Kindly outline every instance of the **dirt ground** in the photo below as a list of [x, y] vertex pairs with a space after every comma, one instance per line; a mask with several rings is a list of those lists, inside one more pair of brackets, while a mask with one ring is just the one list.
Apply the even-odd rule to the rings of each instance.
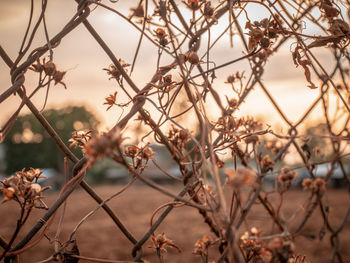
[[[82, 256], [124, 261], [132, 260], [131, 251], [133, 246], [129, 241], [114, 224], [101, 208], [100, 210], [81, 225], [76, 235], [77, 243]], [[167, 262], [201, 262], [201, 258], [192, 254], [196, 240], [208, 235], [214, 237], [198, 212], [194, 208], [182, 207], [173, 210], [161, 225], [156, 234], [164, 232], [182, 251], [181, 253], [174, 249], [169, 248], [165, 258]], [[154, 210], [158, 207], [172, 199], [149, 188], [138, 185], [130, 188], [122, 194], [109, 202], [110, 206], [136, 239], [140, 239], [148, 229], [150, 224], [150, 218]], [[323, 263], [328, 262], [331, 254], [331, 248], [328, 233], [320, 240], [320, 234], [324, 228], [321, 219], [319, 208], [317, 208], [301, 233], [295, 239], [296, 250], [297, 254], [304, 255], [313, 262]], [[96, 203], [83, 190], [79, 189], [68, 200], [60, 240], [64, 243], [80, 219], [96, 207]], [[306, 197], [310, 194], [299, 190], [293, 190], [285, 196], [284, 204], [281, 213], [292, 230], [298, 223], [304, 212], [303, 207]], [[330, 189], [324, 198], [324, 202], [329, 204], [332, 227], [336, 228], [340, 224], [344, 214], [350, 202], [348, 191]], [[21, 262], [37, 262], [45, 259], [52, 255], [54, 247], [52, 240], [55, 234], [59, 215], [58, 213], [46, 237], [43, 238], [38, 245], [21, 255]], [[19, 210], [14, 202], [7, 202], [0, 205], [0, 235], [7, 240], [14, 229]], [[254, 225], [263, 233], [270, 234], [274, 227], [267, 213], [262, 209], [260, 205], [256, 204], [248, 215], [246, 223], [241, 226], [243, 232]], [[350, 222], [348, 219], [340, 235], [340, 249], [344, 262], [350, 262]], [[97, 186], [96, 191], [101, 197], [106, 198], [121, 189], [121, 185]], [[153, 249], [149, 248], [152, 244], [150, 240], [143, 247], [144, 258], [154, 262], [158, 262]], [[32, 215], [17, 240], [19, 240], [35, 221], [44, 211]], [[45, 201], [48, 205], [52, 204], [57, 197], [57, 193], [49, 193]], [[215, 260], [218, 255], [214, 246], [209, 255], [211, 260]], [[172, 189], [174, 193], [178, 193], [181, 189], [175, 185]], [[273, 198], [278, 202], [278, 196], [269, 196]], [[89, 262], [84, 259], [78, 262]]]

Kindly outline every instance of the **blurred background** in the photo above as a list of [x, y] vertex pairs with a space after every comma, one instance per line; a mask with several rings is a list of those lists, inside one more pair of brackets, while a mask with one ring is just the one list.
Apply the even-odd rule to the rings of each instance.
[[[31, 99], [38, 108], [45, 107], [44, 113], [68, 146], [72, 131], [89, 129], [101, 131], [105, 131], [112, 127], [128, 110], [130, 106], [122, 108], [114, 107], [106, 112], [105, 98], [117, 91], [118, 103], [128, 103], [128, 98], [118, 87], [115, 81], [109, 80], [104, 68], [108, 68], [110, 61], [102, 49], [95, 42], [84, 27], [78, 26], [54, 50], [54, 61], [60, 70], [66, 71], [64, 78], [67, 89], [60, 85], [52, 86], [49, 91], [42, 89]], [[62, 168], [62, 157], [36, 120], [28, 115], [29, 111], [25, 106], [9, 137], [0, 147], [0, 174], [10, 174], [24, 167], [34, 166], [57, 171]], [[290, 51], [295, 43], [288, 41], [269, 60], [264, 70], [263, 81], [278, 105], [292, 123], [298, 121], [306, 110], [319, 95], [319, 90], [309, 89], [301, 68], [295, 68]], [[127, 20], [98, 6], [89, 16], [89, 20], [111, 48], [115, 55], [128, 63], [132, 62], [140, 34]], [[12, 59], [16, 57], [28, 22], [30, 5], [28, 1], [2, 1], [0, 12], [0, 24], [1, 44]], [[236, 116], [251, 116], [272, 127], [277, 132], [282, 134], [286, 132], [287, 127], [262, 90], [255, 88], [236, 112]], [[142, 88], [149, 82], [156, 70], [158, 49], [146, 38], [142, 43], [132, 75], [137, 86]], [[46, 20], [49, 38], [59, 32], [76, 11], [76, 2], [70, 1], [50, 0], [47, 7]], [[216, 63], [220, 64], [241, 56], [243, 48], [238, 36], [233, 35], [233, 46], [229, 47], [230, 37], [227, 31], [210, 52]], [[242, 61], [216, 71], [215, 85], [223, 102], [232, 91], [225, 81], [229, 75], [250, 70], [248, 62]], [[299, 127], [306, 134], [322, 134], [325, 125], [322, 121], [322, 108], [319, 104]], [[12, 96], [0, 104], [0, 121], [1, 127], [22, 102], [18, 96]], [[138, 121], [129, 122], [125, 132], [128, 138], [128, 143], [138, 143], [144, 131]], [[317, 57], [327, 71], [336, 63], [326, 48], [315, 50]], [[9, 71], [5, 63], [0, 60], [0, 86], [4, 89], [11, 86]], [[246, 8], [251, 19], [259, 20], [270, 15], [266, 10], [249, 4]], [[221, 34], [228, 25], [228, 17], [223, 17], [211, 30], [212, 39]], [[26, 88], [28, 93], [36, 87], [37, 74], [29, 70], [26, 74]], [[208, 116], [213, 120], [217, 119], [220, 113], [214, 105], [213, 100], [209, 97], [206, 104]], [[132, 4], [128, 1], [118, 1], [118, 11], [128, 17], [132, 12], [131, 8]], [[198, 133], [198, 124], [192, 123], [191, 112], [181, 118], [181, 122], [189, 127], [194, 134]], [[44, 29], [40, 26], [33, 42], [33, 46], [40, 46], [46, 43]], [[322, 34], [321, 30], [306, 20], [303, 33], [313, 35]], [[302, 160], [291, 154], [286, 157], [285, 162], [295, 164]], [[313, 141], [312, 145], [319, 145], [326, 153], [327, 144], [325, 139], [319, 138], [320, 142]], [[330, 111], [337, 109], [336, 96], [330, 95]], [[192, 12], [180, 5], [184, 18], [190, 19]], [[166, 53], [161, 57], [161, 65], [166, 65], [172, 61]], [[48, 152], [45, 156], [29, 154], [34, 148], [36, 152]], [[156, 116], [160, 114], [146, 104], [152, 115]], [[180, 104], [186, 105], [186, 99], [179, 95], [178, 100], [184, 100]], [[41, 8], [35, 8], [34, 17], [39, 14]], [[239, 16], [239, 23], [244, 24], [244, 16]], [[202, 41], [206, 41], [209, 35], [205, 34]], [[152, 136], [146, 139], [154, 144]], [[34, 1], [39, 7], [40, 1]], [[74, 152], [79, 155], [79, 149]]]
[[[243, 117], [262, 123], [264, 129], [269, 129], [275, 133], [260, 136], [255, 147], [260, 156], [276, 156], [290, 137], [288, 133], [291, 126], [296, 123], [299, 137], [295, 139], [307, 158], [316, 177], [325, 178], [332, 168], [330, 164], [335, 152], [343, 154], [341, 159], [345, 173], [348, 177], [350, 172], [348, 115], [341, 111], [342, 104], [333, 89], [325, 95], [334, 134], [342, 138], [337, 151], [332, 148], [332, 140], [324, 116], [322, 104], [318, 103], [304, 120], [303, 116], [322, 94], [322, 89], [310, 89], [302, 67], [294, 64], [291, 50], [295, 49], [297, 43], [289, 39], [268, 59], [261, 79], [269, 93], [264, 92], [257, 84], [234, 113], [235, 118]], [[42, 88], [30, 99], [56, 131], [66, 145], [71, 146], [72, 132], [93, 130], [93, 134], [107, 131], [129, 112], [132, 103], [114, 79], [110, 79], [106, 71], [112, 62], [83, 26], [78, 26], [62, 40], [54, 50], [53, 61], [59, 70], [66, 72], [63, 79], [64, 84], [51, 85], [50, 89]], [[63, 155], [42, 126], [25, 106], [5, 139], [0, 145], [0, 180], [30, 167], [42, 169], [45, 178], [40, 180], [40, 184], [53, 186], [45, 201], [49, 205], [55, 202], [58, 192], [65, 183]], [[281, 218], [295, 229], [315, 195], [302, 190], [302, 181], [311, 176], [295, 147], [289, 147], [287, 152], [263, 178], [263, 193], [275, 207], [279, 206]], [[121, 16], [100, 7], [92, 8], [89, 20], [118, 59], [132, 64], [141, 34], [128, 22], [139, 1], [102, 1], [119, 11]], [[155, 152], [142, 175], [176, 193], [180, 192], [183, 182], [176, 178], [183, 178], [178, 165], [165, 147], [156, 142], [147, 125], [141, 123], [135, 116], [124, 129], [125, 145], [148, 145]], [[79, 244], [82, 254], [105, 258], [119, 258], [132, 259], [130, 252], [132, 247], [103, 211], [99, 211], [78, 230]], [[149, 225], [154, 211], [172, 199], [136, 181], [135, 186], [108, 203], [137, 238], [142, 237]], [[210, 232], [198, 212], [188, 207], [173, 212], [160, 227], [159, 232], [167, 230], [167, 235], [187, 253], [180, 254], [176, 251], [168, 251], [176, 260], [170, 262], [196, 262], [196, 257], [192, 252], [194, 242]], [[349, 210], [348, 184], [337, 162], [327, 186], [329, 190], [323, 201], [331, 222], [338, 226], [345, 220], [340, 236], [341, 244], [338, 249], [344, 256], [344, 262], [350, 262], [350, 253], [348, 249], [350, 230], [347, 214]], [[3, 0], [0, 4], [0, 44], [12, 60], [17, 57], [29, 18], [30, 1], [20, 0]], [[331, 234], [322, 218], [326, 212], [319, 209], [312, 216], [302, 233], [296, 237], [297, 250], [316, 262], [327, 262], [334, 246], [330, 247]], [[214, 67], [247, 54], [237, 32], [233, 32], [232, 41], [228, 30], [229, 18], [226, 14], [202, 38], [202, 44], [198, 52], [200, 56], [206, 52], [206, 43], [222, 35], [211, 50], [210, 56], [216, 63], [208, 63]], [[127, 170], [107, 157], [89, 169], [85, 178], [102, 198], [108, 198], [132, 179]], [[173, 60], [165, 51], [159, 56], [160, 50], [148, 39], [144, 37], [132, 72], [130, 67], [126, 67], [136, 85], [141, 89], [149, 83], [156, 72], [158, 58], [160, 66], [169, 65]], [[49, 0], [45, 15], [49, 39], [57, 34], [75, 14], [77, 6], [75, 1]], [[252, 70], [246, 59], [215, 71], [213, 86], [226, 106], [233, 96], [233, 87], [228, 82], [228, 77], [238, 72], [243, 75], [242, 81], [246, 83]], [[70, 196], [62, 236], [67, 238], [78, 222], [96, 207], [96, 203], [87, 197], [86, 193], [78, 189]], [[252, 225], [273, 232], [277, 228], [265, 210], [254, 205], [238, 237]], [[1, 233], [6, 239], [10, 238], [18, 212], [12, 202], [6, 202], [0, 206]], [[57, 226], [57, 221], [35, 249], [29, 250], [24, 256], [38, 261], [53, 254], [51, 238]], [[337, 63], [344, 63], [348, 79], [349, 67], [344, 56], [337, 62], [331, 48], [321, 47], [312, 51], [327, 72], [331, 72]], [[281, 169], [286, 166], [293, 168], [298, 174], [291, 184], [291, 190], [286, 193], [283, 205], [277, 178]], [[0, 104], [0, 128], [15, 113], [21, 103], [21, 98], [14, 94]], [[222, 183], [227, 179], [224, 170], [243, 167], [228, 149], [216, 152], [223, 163], [219, 172]], [[193, 109], [177, 119], [197, 139], [201, 137], [201, 128], [193, 116]], [[203, 104], [209, 121], [214, 124], [222, 114], [210, 94]], [[0, 90], [4, 91], [12, 86], [10, 70], [4, 61], [0, 59]], [[259, 21], [270, 16], [269, 12], [251, 3], [244, 8], [252, 21]], [[38, 74], [29, 69], [25, 75], [26, 92], [30, 94], [38, 85]], [[302, 32], [306, 35], [321, 35], [325, 33], [309, 19], [305, 19]], [[185, 93], [181, 91], [176, 98], [177, 107], [173, 112], [180, 112], [190, 105]], [[31, 46], [38, 47], [46, 44], [45, 32], [41, 24]], [[184, 1], [177, 1], [181, 12], [188, 22], [193, 13], [184, 5]], [[144, 107], [156, 121], [161, 114], [147, 101]], [[345, 21], [349, 22], [348, 7], [343, 1], [338, 7]], [[116, 93], [117, 104], [108, 109], [105, 98]], [[39, 219], [39, 213], [31, 217], [24, 229], [24, 234]], [[40, 14], [41, 0], [32, 0], [35, 4], [34, 18]], [[156, 258], [152, 249], [145, 249], [145, 258], [151, 260]], [[268, 96], [271, 96], [288, 121], [283, 120]], [[70, 148], [79, 159], [83, 156], [82, 150], [78, 147]], [[161, 21], [156, 18], [149, 31], [153, 33]], [[312, 74], [315, 84], [321, 86], [325, 82]], [[241, 25], [248, 23], [245, 15], [240, 15], [238, 19]], [[160, 129], [166, 134], [171, 130], [171, 125], [163, 125]], [[318, 7], [311, 12], [314, 17], [322, 17]], [[248, 200], [249, 192], [246, 188], [242, 193], [242, 200]], [[182, 81], [176, 71], [172, 77], [174, 81]], [[250, 159], [248, 165], [257, 169], [257, 163]], [[242, 141], [242, 149], [248, 150], [248, 142]], [[336, 83], [343, 77], [338, 74], [333, 79]], [[150, 1], [150, 16], [154, 10], [154, 4]], [[306, 37], [304, 42], [308, 44], [314, 40]], [[143, 23], [133, 18], [138, 27]], [[210, 258], [219, 257], [217, 250]], [[134, 97], [134, 92], [124, 83], [128, 90]], [[212, 1], [215, 5], [226, 1]], [[160, 164], [165, 173], [154, 164]], [[45, 54], [44, 58], [49, 61], [49, 55]], [[203, 62], [203, 68], [210, 67]], [[248, 29], [243, 33], [248, 37]], [[213, 181], [209, 175], [209, 185]], [[155, 94], [152, 99], [158, 101]]]

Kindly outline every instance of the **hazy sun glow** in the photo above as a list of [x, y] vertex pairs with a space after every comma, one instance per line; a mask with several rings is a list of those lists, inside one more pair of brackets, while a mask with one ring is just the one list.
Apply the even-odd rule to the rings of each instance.
[[[55, 61], [62, 70], [67, 70], [64, 80], [68, 87], [67, 91], [60, 85], [51, 87], [46, 108], [64, 105], [87, 105], [96, 112], [102, 121], [101, 130], [113, 126], [123, 114], [122, 110], [115, 107], [108, 111], [103, 103], [105, 98], [116, 90], [120, 91], [116, 83], [108, 80], [107, 73], [101, 69], [108, 67], [110, 62], [107, 56], [89, 35], [83, 27], [77, 27], [55, 50]], [[296, 68], [292, 61], [290, 50], [293, 43], [288, 43], [282, 47], [280, 52], [269, 59], [269, 64], [265, 70], [263, 80], [276, 102], [292, 122], [296, 122], [307, 108], [319, 95], [318, 91], [308, 89], [306, 81], [302, 73], [302, 68]], [[98, 30], [117, 57], [131, 63], [140, 35], [128, 22], [117, 15], [98, 6], [92, 13], [90, 21]], [[19, 47], [16, 43], [20, 43], [22, 35], [14, 32], [24, 32], [27, 19], [15, 20], [6, 13], [11, 12], [17, 16], [27, 17], [25, 2], [5, 3], [0, 13], [2, 21], [0, 25], [1, 43], [5, 49], [14, 57]], [[284, 122], [276, 112], [266, 94], [257, 86], [237, 112], [240, 116], [251, 115], [267, 119], [270, 124], [282, 126]], [[136, 63], [133, 75], [136, 84], [141, 88], [149, 82], [156, 69], [157, 51], [148, 39], [144, 39], [140, 51], [140, 55]], [[69, 20], [74, 12], [74, 1], [70, 3], [55, 1], [50, 1], [47, 15], [50, 37], [61, 29], [65, 21]], [[212, 50], [212, 54], [215, 58], [217, 63], [223, 63], [241, 56], [242, 46], [237, 35], [233, 39], [233, 47], [228, 49], [229, 36], [226, 32], [224, 37], [219, 41], [216, 48]], [[228, 75], [238, 71], [242, 72], [249, 69], [249, 65], [245, 62], [239, 62], [228, 67], [217, 70], [215, 83], [219, 87], [221, 100], [226, 101], [225, 97], [232, 92], [225, 82]], [[13, 113], [20, 103], [19, 97], [14, 97], [0, 104], [1, 115], [0, 122], [2, 123]], [[7, 66], [0, 61], [0, 84], [4, 89], [11, 86], [7, 73]], [[212, 41], [224, 31], [228, 24], [228, 16], [214, 26], [211, 35]], [[257, 8], [253, 4], [248, 6], [249, 13], [258, 20], [270, 15], [266, 10]], [[28, 72], [26, 82], [28, 91], [32, 90], [38, 77], [34, 74]], [[32, 100], [35, 104], [42, 105], [46, 94], [46, 90], [40, 90]], [[119, 2], [120, 10], [127, 18], [130, 13], [129, 6]], [[43, 29], [39, 28], [41, 37], [34, 40], [34, 44], [45, 43]], [[118, 100], [122, 103], [128, 102], [128, 97], [122, 92], [118, 92]], [[309, 119], [315, 120], [322, 111], [318, 106]], [[186, 19], [190, 20], [191, 12], [182, 7], [181, 11]], [[160, 61], [161, 65], [165, 65], [171, 61], [165, 54]], [[324, 52], [319, 54], [320, 61], [325, 62], [329, 56]], [[213, 106], [213, 111], [209, 113], [213, 118], [220, 115]], [[244, 16], [239, 16], [240, 22], [244, 23]], [[209, 35], [205, 35], [202, 41], [206, 41]], [[21, 113], [27, 113], [28, 109], [24, 108]], [[62, 10], [58, 15], [56, 9]], [[308, 32], [313, 29], [308, 27]], [[208, 97], [208, 102], [213, 101]]]

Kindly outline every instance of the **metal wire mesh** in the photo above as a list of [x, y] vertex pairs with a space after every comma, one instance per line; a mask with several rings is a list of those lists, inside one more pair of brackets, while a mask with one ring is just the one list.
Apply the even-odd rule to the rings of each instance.
[[[348, 221], [350, 210], [350, 203], [340, 223], [335, 225], [328, 217], [329, 209], [322, 200], [326, 193], [325, 184], [331, 180], [335, 167], [339, 166], [348, 186], [350, 177], [346, 170], [349, 137], [348, 124], [350, 115], [349, 102], [348, 72], [345, 65], [350, 60], [347, 48], [350, 32], [349, 26], [341, 15], [349, 11], [349, 3], [338, 1], [221, 1], [213, 3], [209, 1], [152, 1], [142, 0], [138, 3], [132, 3], [132, 14], [129, 18], [118, 12], [118, 3], [104, 3], [100, 1], [77, 1], [77, 12], [59, 33], [47, 41], [45, 45], [32, 48], [30, 37], [35, 35], [35, 28], [27, 31], [25, 40], [29, 37], [29, 43], [22, 46], [18, 56], [13, 61], [0, 45], [0, 55], [10, 69], [12, 85], [0, 95], [0, 103], [17, 93], [23, 99], [20, 107], [4, 125], [2, 131], [2, 140], [6, 137], [22, 108], [26, 105], [65, 155], [74, 165], [71, 178], [62, 189], [57, 199], [44, 215], [21, 240], [14, 242], [1, 239], [2, 255], [6, 262], [14, 262], [35, 236], [43, 236], [39, 231], [50, 224], [52, 217], [79, 185], [100, 205], [91, 214], [101, 207], [133, 246], [131, 254], [135, 261], [142, 261], [144, 244], [151, 238], [160, 261], [164, 262], [163, 249], [167, 246], [175, 246], [170, 239], [154, 233], [176, 206], [185, 205], [198, 210], [219, 244], [219, 262], [257, 262], [257, 258], [261, 259], [263, 237], [253, 229], [245, 239], [237, 236], [254, 204], [258, 203], [268, 214], [277, 227], [277, 236], [286, 244], [299, 234], [317, 207], [320, 208], [326, 231], [330, 233], [331, 262], [345, 262], [339, 250], [340, 242], [339, 236]], [[110, 76], [129, 97], [127, 111], [111, 130], [104, 134], [95, 136], [83, 145], [85, 156], [79, 160], [69, 149], [31, 100], [35, 93], [28, 95], [26, 91], [25, 74], [29, 67], [49, 78], [47, 85], [52, 81], [63, 83], [63, 75], [56, 68], [51, 72], [52, 61], [39, 60], [48, 53], [52, 54], [61, 41], [77, 27], [85, 27], [113, 63], [106, 70]], [[131, 187], [135, 181], [141, 181], [156, 190], [173, 198], [173, 202], [164, 205], [162, 211], [142, 237], [136, 238], [107, 204], [110, 199], [104, 200], [84, 181], [85, 172], [96, 160], [108, 156], [129, 170], [131, 180], [121, 191]], [[140, 47], [145, 39], [158, 48], [158, 62], [156, 72], [145, 87], [139, 88], [126, 70], [130, 66], [118, 58], [89, 21], [90, 13], [96, 7], [123, 17], [140, 32], [140, 36], [131, 71], [136, 63]], [[262, 183], [275, 164], [282, 164], [289, 151], [296, 151], [311, 178], [303, 185], [313, 193], [307, 201], [306, 211], [295, 228], [291, 229], [270, 202]], [[289, 40], [293, 40], [290, 63], [294, 61], [309, 83], [309, 88], [319, 90], [319, 95], [306, 109], [297, 121], [291, 121], [287, 113], [283, 111], [263, 80], [264, 70], [269, 58], [279, 51]], [[136, 115], [151, 132], [145, 136], [153, 135], [156, 142], [166, 147], [177, 164], [182, 175], [183, 189], [175, 196], [165, 185], [160, 185], [142, 175], [153, 154], [148, 146], [128, 146], [123, 149], [123, 129]], [[323, 121], [327, 127], [327, 134], [317, 135], [327, 139], [331, 147], [330, 159], [324, 159], [319, 163], [330, 163], [330, 169], [324, 179], [317, 178], [314, 167], [318, 164], [311, 158], [312, 152], [307, 143], [301, 143], [305, 123], [312, 112], [319, 104], [323, 109]], [[234, 117], [239, 108], [256, 90], [261, 90], [266, 96], [264, 100], [273, 107], [288, 130], [285, 134], [279, 134], [269, 127], [263, 129], [254, 119]], [[235, 34], [241, 41], [245, 55], [225, 63], [212, 66], [211, 49], [216, 47], [217, 41], [223, 38], [225, 31], [232, 39]], [[229, 76], [226, 85], [233, 87], [231, 95], [225, 103], [215, 80], [215, 73], [224, 68], [233, 67], [240, 61], [246, 61], [250, 68], [245, 80], [240, 72]], [[232, 202], [228, 204], [227, 189], [219, 175], [223, 164], [218, 155], [223, 150], [232, 152], [235, 165], [239, 162], [246, 167], [227, 171], [227, 184], [233, 186]], [[289, 254], [285, 257], [275, 248], [265, 248], [271, 259], [263, 262], [302, 262], [307, 260], [294, 254], [286, 246], [278, 243], [277, 247]], [[55, 253], [50, 259], [69, 260], [83, 258], [73, 249], [67, 253], [67, 247], [74, 239], [79, 223], [69, 240], [56, 249]], [[274, 191], [282, 196], [289, 189], [293, 170], [282, 169], [273, 172], [278, 175], [276, 181], [279, 185]], [[269, 147], [263, 139], [267, 135], [284, 142], [281, 147], [275, 147], [275, 153], [268, 156], [259, 155], [259, 139], [265, 149]], [[326, 70], [313, 50], [326, 48], [327, 44], [335, 62], [331, 70]], [[188, 113], [199, 123], [200, 132], [198, 136], [191, 133], [177, 118]], [[259, 21], [249, 21], [248, 5], [270, 11], [270, 16]], [[320, 28], [327, 36], [315, 36], [302, 33], [304, 18]], [[216, 39], [210, 39], [211, 30], [216, 24], [224, 19], [229, 21], [226, 30]], [[338, 116], [346, 120], [336, 125], [329, 108], [331, 96], [338, 98], [337, 105]], [[206, 240], [197, 244], [196, 253], [207, 263], [206, 252], [214, 241]], [[181, 91], [191, 105], [176, 115], [173, 108], [180, 96]], [[250, 189], [247, 200], [242, 203], [239, 198], [241, 184]], [[45, 25], [45, 13], [47, 1], [42, 1], [42, 11], [37, 23]], [[220, 117], [213, 122], [207, 113], [213, 107]], [[173, 61], [164, 66], [159, 61], [165, 54]], [[191, 20], [184, 17], [182, 8], [187, 8], [191, 14]], [[108, 102], [111, 107], [117, 105], [113, 95]], [[320, 18], [315, 19], [314, 10], [322, 12]], [[175, 73], [180, 76], [179, 82], [172, 79]], [[247, 25], [242, 25], [241, 16], [245, 19]], [[150, 113], [152, 108], [160, 117]], [[252, 162], [256, 163], [254, 170], [250, 168]], [[213, 101], [214, 106], [208, 106], [209, 101]], [[110, 198], [117, 198], [119, 192]], [[266, 240], [276, 238], [270, 235]], [[81, 222], [89, 218], [89, 213]], [[254, 184], [249, 183], [253, 176]]]

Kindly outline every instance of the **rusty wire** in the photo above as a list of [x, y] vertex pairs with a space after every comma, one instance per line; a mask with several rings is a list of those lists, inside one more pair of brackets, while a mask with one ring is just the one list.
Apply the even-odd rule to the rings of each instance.
[[[350, 61], [347, 46], [350, 40], [350, 27], [341, 16], [350, 10], [347, 1], [233, 1], [185, 1], [177, 3], [173, 0], [147, 1], [140, 0], [137, 5], [133, 4], [133, 14], [128, 18], [118, 11], [118, 3], [89, 0], [77, 1], [77, 12], [58, 34], [49, 39], [45, 19], [47, 1], [43, 0], [39, 17], [31, 32], [33, 9], [18, 56], [12, 60], [0, 45], [0, 56], [10, 69], [12, 86], [0, 94], [0, 103], [14, 95], [22, 97], [22, 104], [2, 127], [1, 140], [5, 138], [24, 105], [28, 107], [67, 158], [74, 163], [73, 176], [62, 189], [57, 199], [43, 216], [22, 239], [13, 244], [16, 234], [11, 242], [0, 238], [0, 245], [3, 249], [1, 257], [7, 262], [15, 262], [16, 256], [36, 245], [52, 221], [54, 215], [79, 184], [99, 205], [94, 211], [102, 207], [133, 246], [130, 252], [136, 262], [142, 261], [144, 244], [151, 238], [160, 261], [164, 262], [162, 246], [175, 246], [172, 241], [155, 234], [159, 226], [173, 209], [180, 204], [198, 210], [219, 244], [219, 262], [255, 262], [256, 258], [248, 256], [245, 245], [246, 239], [239, 239], [237, 234], [254, 204], [258, 203], [264, 208], [278, 228], [277, 236], [287, 242], [297, 237], [318, 206], [330, 237], [332, 252], [330, 256], [331, 262], [344, 262], [339, 251], [339, 235], [345, 226], [350, 214], [350, 203], [340, 224], [336, 225], [328, 219], [329, 210], [323, 198], [326, 193], [324, 185], [330, 181], [336, 165], [340, 167], [344, 178], [349, 186], [350, 178], [345, 166], [349, 151], [343, 150], [349, 139], [348, 121], [350, 117], [348, 75], [344, 65]], [[79, 160], [69, 149], [31, 100], [35, 93], [27, 95], [25, 76], [28, 69], [37, 61], [46, 65], [39, 60], [47, 54], [52, 63], [55, 49], [72, 30], [81, 26], [85, 27], [109, 58], [112, 65], [106, 70], [130, 99], [128, 111], [108, 133], [95, 137], [84, 145], [85, 156]], [[106, 155], [127, 168], [132, 179], [124, 190], [137, 180], [174, 199], [161, 207], [156, 211], [161, 214], [155, 219], [142, 237], [137, 239], [108, 205], [108, 200], [103, 200], [84, 180], [86, 170]], [[305, 214], [292, 230], [279, 215], [280, 206], [276, 209], [271, 203], [262, 185], [264, 177], [276, 163], [281, 162], [293, 146], [312, 178], [307, 186], [312, 193]], [[320, 94], [295, 123], [291, 121], [278, 103], [263, 80], [264, 70], [270, 56], [279, 52], [281, 46], [290, 40], [294, 42], [291, 49], [294, 62], [305, 76], [312, 89], [319, 88]], [[177, 194], [145, 177], [142, 173], [147, 167], [145, 163], [152, 158], [152, 151], [146, 147], [123, 148], [123, 129], [138, 115], [140, 121], [152, 131], [143, 138], [152, 134], [156, 142], [166, 147], [177, 163], [182, 174], [183, 189]], [[127, 65], [118, 58], [89, 21], [89, 16], [93, 8], [101, 8], [119, 15], [140, 32], [131, 72], [126, 71]], [[317, 163], [311, 160], [308, 145], [300, 142], [302, 126], [317, 105], [321, 105], [328, 134], [322, 134], [330, 141], [332, 159], [321, 161], [332, 165], [323, 182], [317, 179], [314, 168]], [[279, 135], [269, 127], [261, 129], [257, 121], [247, 118], [236, 118], [234, 114], [255, 89], [261, 89], [288, 129], [286, 134]], [[210, 39], [211, 28], [219, 21], [228, 18], [231, 44], [234, 30], [242, 43], [244, 55], [218, 65], [211, 63], [211, 50], [221, 38], [223, 33], [216, 40]], [[137, 65], [140, 47], [147, 38], [158, 50], [157, 70], [143, 89], [137, 86], [130, 74]], [[246, 82], [239, 73], [228, 76], [227, 83], [233, 87], [232, 97], [223, 102], [214, 80], [214, 73], [242, 60], [248, 62], [251, 72]], [[226, 189], [220, 177], [220, 169], [223, 165], [217, 154], [223, 150], [230, 150], [235, 161], [239, 160], [244, 167], [227, 171], [228, 181], [234, 186], [231, 203], [226, 198]], [[283, 140], [283, 147], [277, 148], [273, 160], [257, 153], [257, 142], [266, 135]], [[347, 120], [337, 133], [329, 109], [329, 97], [332, 91], [338, 99], [338, 109]], [[327, 46], [334, 57], [335, 65], [329, 74], [318, 59], [316, 49]], [[200, 137], [196, 137], [177, 118], [189, 112], [195, 117], [201, 130]], [[271, 15], [263, 21], [250, 21], [246, 5], [252, 5], [267, 10]], [[324, 36], [307, 35], [302, 33], [304, 17], [323, 30]], [[32, 40], [40, 23], [44, 25], [47, 44], [33, 48]], [[281, 176], [294, 174], [283, 168], [273, 173], [279, 174], [280, 186], [277, 190], [283, 201], [283, 195], [291, 186]], [[191, 106], [180, 113], [173, 113], [181, 90]], [[212, 97], [220, 117], [215, 121], [209, 119], [206, 99]], [[73, 242], [74, 231], [71, 236], [48, 260], [63, 259], [65, 249]], [[95, 148], [103, 139], [115, 144], [111, 152], [96, 152]], [[250, 187], [248, 198], [243, 204], [240, 195], [240, 183], [234, 180], [242, 176], [244, 186]], [[260, 237], [255, 230], [251, 230], [251, 244], [270, 237]], [[192, 12], [191, 23], [183, 16], [179, 4]], [[166, 54], [173, 60], [168, 65], [160, 65], [160, 57]], [[51, 79], [62, 83], [62, 77], [45, 71], [49, 78], [48, 87]], [[149, 104], [161, 115], [157, 121], [149, 112]], [[202, 257], [203, 262], [208, 262], [203, 247], [198, 246], [197, 251]], [[173, 127], [172, 134], [163, 132], [166, 125]], [[123, 259], [107, 260], [89, 258], [101, 262], [116, 262]], [[207, 174], [211, 176], [213, 190], [209, 190]], [[321, 12], [320, 18], [315, 18], [312, 11], [317, 9]], [[248, 23], [242, 26], [238, 19], [243, 16]], [[150, 13], [152, 5], [154, 12], [153, 16], [160, 20], [155, 23]], [[85, 259], [89, 257], [76, 254], [69, 257]], [[176, 73], [181, 77], [175, 82], [171, 77]], [[160, 165], [156, 164], [161, 172], [168, 176]], [[294, 255], [294, 262], [304, 262]], [[209, 39], [205, 48], [204, 36]], [[257, 165], [251, 170], [251, 161]], [[254, 185], [250, 183], [252, 174], [254, 178]], [[316, 79], [322, 84], [315, 87]], [[134, 21], [141, 19], [141, 26]], [[88, 219], [88, 214], [79, 224]]]

